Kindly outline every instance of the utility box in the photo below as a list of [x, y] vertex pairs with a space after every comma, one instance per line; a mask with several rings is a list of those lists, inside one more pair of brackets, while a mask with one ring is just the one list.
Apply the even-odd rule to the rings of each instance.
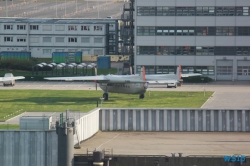
[[24, 60], [29, 60], [31, 57], [31, 52], [22, 52], [8, 51], [4, 51], [0, 53], [1, 60], [13, 59]]
[[54, 63], [81, 63], [82, 61], [82, 52], [53, 52], [52, 55], [52, 59]]
[[19, 121], [20, 129], [21, 130], [50, 130], [52, 125], [52, 117], [50, 116], [51, 117], [41, 116], [24, 116], [20, 118], [20, 123]]
[[110, 60], [110, 56], [99, 56], [97, 60], [97, 64], [98, 68], [100, 68], [107, 69], [111, 67]]

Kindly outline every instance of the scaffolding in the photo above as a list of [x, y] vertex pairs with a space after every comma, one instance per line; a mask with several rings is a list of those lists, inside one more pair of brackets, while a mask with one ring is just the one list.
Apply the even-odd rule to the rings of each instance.
[[123, 12], [121, 16], [121, 20], [120, 35], [121, 41], [120, 39], [121, 53], [123, 55], [130, 55], [130, 66], [134, 66], [134, 1], [136, 0], [130, 0], [130, 3], [128, 4], [124, 4], [123, 8]]

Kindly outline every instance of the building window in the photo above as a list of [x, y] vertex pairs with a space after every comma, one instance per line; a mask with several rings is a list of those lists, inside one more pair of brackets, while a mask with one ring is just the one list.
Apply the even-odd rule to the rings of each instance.
[[198, 46], [200, 47], [196, 47], [196, 55], [214, 55], [214, 47], [210, 47]]
[[241, 56], [243, 56], [250, 55], [250, 47], [236, 47], [236, 55]]
[[195, 16], [195, 7], [176, 7], [176, 16]]
[[68, 52], [77, 52], [77, 49], [68, 49]]
[[90, 31], [90, 26], [81, 26], [81, 31]]
[[250, 27], [236, 27], [236, 34], [239, 36], [249, 36], [250, 34]]
[[103, 42], [103, 38], [99, 38], [95, 37], [94, 39], [94, 43], [102, 43]]
[[45, 55], [51, 54], [52, 50], [51, 52], [51, 49], [43, 49], [43, 53], [44, 55], [47, 54]]
[[216, 7], [216, 16], [234, 16], [235, 14], [235, 7]]
[[90, 37], [81, 37], [81, 43], [90, 43]]
[[4, 30], [13, 30], [13, 25], [4, 25]]
[[94, 26], [94, 31], [102, 31], [102, 26]]
[[154, 36], [155, 34], [155, 27], [137, 27], [137, 35], [140, 36]]
[[52, 31], [52, 25], [43, 25], [43, 31]]
[[176, 55], [195, 55], [195, 47], [185, 46], [177, 46], [176, 49]]
[[82, 54], [86, 55], [90, 54], [90, 50], [88, 49], [82, 49]]
[[250, 74], [250, 66], [238, 66], [237, 69], [237, 75], [249, 76]]
[[64, 37], [56, 37], [55, 39], [57, 43], [64, 43]]
[[156, 7], [137, 7], [137, 15], [140, 16], [155, 16], [156, 14]]
[[94, 55], [103, 55], [103, 50], [101, 49], [94, 49]]
[[71, 31], [77, 31], [77, 26], [75, 25], [68, 25], [68, 30]]
[[233, 36], [235, 35], [234, 31], [235, 33], [235, 28], [233, 27], [216, 27], [216, 36]]
[[215, 14], [215, 7], [196, 7], [196, 16], [214, 16]]
[[26, 29], [26, 25], [17, 25], [17, 30], [25, 30]]
[[156, 7], [157, 16], [175, 16], [175, 7]]
[[39, 30], [39, 26], [37, 25], [30, 25], [30, 30]]
[[55, 52], [64, 52], [64, 49], [55, 49]]
[[56, 25], [55, 28], [56, 31], [64, 31], [65, 30], [65, 26], [63, 25]]
[[43, 42], [46, 43], [51, 43], [52, 39], [51, 37], [43, 37]]
[[24, 37], [17, 37], [17, 42], [26, 42], [26, 38]]
[[13, 37], [4, 37], [4, 42], [13, 42]]
[[232, 71], [233, 67], [231, 66], [217, 66], [217, 75], [232, 75], [232, 73], [233, 69]]
[[235, 11], [236, 9], [236, 15], [239, 16], [249, 16], [250, 10], [249, 11], [250, 8], [248, 7], [236, 7]]
[[156, 55], [156, 46], [138, 46], [137, 49], [137, 55]]
[[30, 43], [39, 43], [39, 37], [30, 37]]
[[214, 51], [215, 55], [236, 55], [236, 47], [215, 47]]
[[69, 37], [68, 40], [69, 43], [73, 42], [77, 42], [77, 37]]

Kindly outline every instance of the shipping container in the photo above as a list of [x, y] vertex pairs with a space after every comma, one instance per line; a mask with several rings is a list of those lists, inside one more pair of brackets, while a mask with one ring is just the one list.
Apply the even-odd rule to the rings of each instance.
[[52, 126], [52, 118], [50, 115], [49, 117], [43, 116], [24, 116], [20, 118], [20, 123], [19, 121], [20, 125], [19, 123], [20, 126], [20, 130], [50, 130]]
[[14, 52], [14, 51], [12, 52], [4, 51], [0, 53], [1, 60], [12, 59], [25, 60], [29, 60], [31, 57], [31, 52]]
[[81, 63], [82, 61], [82, 52], [53, 52], [52, 55], [52, 59], [54, 63]]
[[110, 56], [99, 56], [97, 59], [97, 64], [98, 68], [100, 68], [107, 69], [111, 67], [110, 58]]

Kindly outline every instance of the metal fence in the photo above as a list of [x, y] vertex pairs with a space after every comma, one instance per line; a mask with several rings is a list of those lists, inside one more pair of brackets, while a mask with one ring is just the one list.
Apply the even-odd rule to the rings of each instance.
[[99, 126], [100, 130], [105, 131], [125, 130], [126, 131], [229, 131], [250, 131], [250, 110], [226, 109], [101, 109], [99, 117]]

